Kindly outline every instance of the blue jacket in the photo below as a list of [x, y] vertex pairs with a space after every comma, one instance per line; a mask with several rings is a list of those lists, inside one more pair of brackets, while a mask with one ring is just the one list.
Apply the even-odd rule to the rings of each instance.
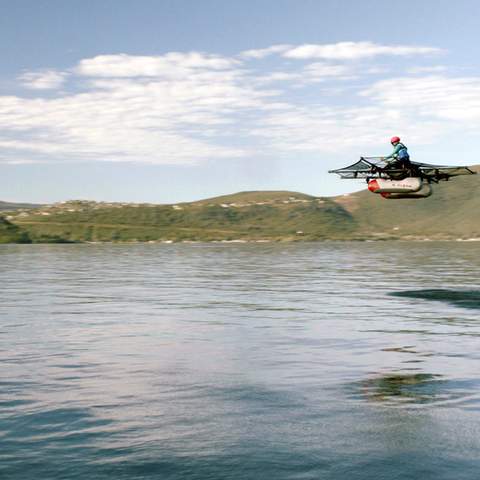
[[394, 148], [393, 152], [388, 156], [384, 158], [384, 160], [393, 159], [409, 159], [409, 157], [408, 150], [406, 146], [399, 142]]

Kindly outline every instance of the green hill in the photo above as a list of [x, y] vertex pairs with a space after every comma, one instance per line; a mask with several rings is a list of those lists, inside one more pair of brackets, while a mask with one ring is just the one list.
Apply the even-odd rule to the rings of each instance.
[[18, 226], [14, 225], [2, 217], [0, 217], [0, 244], [7, 243], [31, 243], [31, 241], [28, 234], [20, 229]]
[[224, 203], [245, 203], [268, 202], [281, 202], [291, 200], [310, 200], [317, 198], [303, 193], [288, 191], [246, 191], [210, 198], [190, 203], [190, 205], [201, 205], [211, 203], [215, 204]]
[[[392, 200], [386, 200], [365, 190], [351, 195], [336, 198], [336, 202], [346, 208], [357, 221], [361, 232], [381, 238], [398, 237], [413, 237], [445, 239], [462, 238], [480, 238], [480, 176], [464, 176], [433, 186], [434, 193], [430, 198], [414, 200], [410, 199]], [[480, 171], [479, 167], [475, 167], [476, 172]]]
[[73, 201], [49, 206], [10, 216], [11, 221], [28, 231], [34, 241], [42, 237], [59, 237], [71, 241], [156, 241], [267, 240], [277, 240], [347, 238], [353, 236], [357, 226], [352, 216], [345, 208], [329, 198], [318, 198], [290, 192], [248, 192], [196, 202], [168, 205], [101, 203], [82, 201]]
[[480, 177], [461, 177], [434, 187], [434, 196], [419, 200], [386, 200], [365, 190], [352, 194], [335, 197], [316, 197], [296, 192], [274, 191], [244, 192], [187, 203], [164, 205], [73, 201], [10, 212], [7, 221], [25, 232], [33, 242], [58, 241], [88, 242], [203, 241], [272, 241], [374, 239], [399, 239], [424, 238], [437, 239], [480, 238]]

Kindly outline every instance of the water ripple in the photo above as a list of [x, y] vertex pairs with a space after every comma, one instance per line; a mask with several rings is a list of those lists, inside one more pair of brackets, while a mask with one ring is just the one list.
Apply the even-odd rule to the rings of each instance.
[[480, 441], [479, 299], [480, 245], [460, 243], [392, 243], [328, 242], [307, 244], [225, 245], [44, 245], [0, 246], [2, 292], [0, 316], [0, 477], [11, 479], [37, 478], [42, 479], [237, 479], [276, 478], [369, 479], [373, 478], [472, 479], [478, 478]]

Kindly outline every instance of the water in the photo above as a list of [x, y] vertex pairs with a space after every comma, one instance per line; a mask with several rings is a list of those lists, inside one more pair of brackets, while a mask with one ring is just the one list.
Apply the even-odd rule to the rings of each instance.
[[346, 243], [234, 245], [118, 245], [0, 246], [0, 478], [5, 479], [383, 479], [477, 479], [480, 463], [480, 245], [473, 243]]

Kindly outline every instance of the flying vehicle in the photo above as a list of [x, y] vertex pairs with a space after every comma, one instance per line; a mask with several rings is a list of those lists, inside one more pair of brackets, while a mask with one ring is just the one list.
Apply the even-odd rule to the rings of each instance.
[[365, 179], [368, 185], [368, 190], [388, 199], [401, 199], [408, 198], [413, 199], [426, 198], [432, 195], [432, 184], [437, 184], [442, 181], [447, 181], [456, 176], [477, 174], [467, 166], [445, 166], [414, 162], [407, 168], [391, 168], [382, 157], [361, 157], [359, 161], [347, 167], [328, 171], [339, 175], [343, 179]]

